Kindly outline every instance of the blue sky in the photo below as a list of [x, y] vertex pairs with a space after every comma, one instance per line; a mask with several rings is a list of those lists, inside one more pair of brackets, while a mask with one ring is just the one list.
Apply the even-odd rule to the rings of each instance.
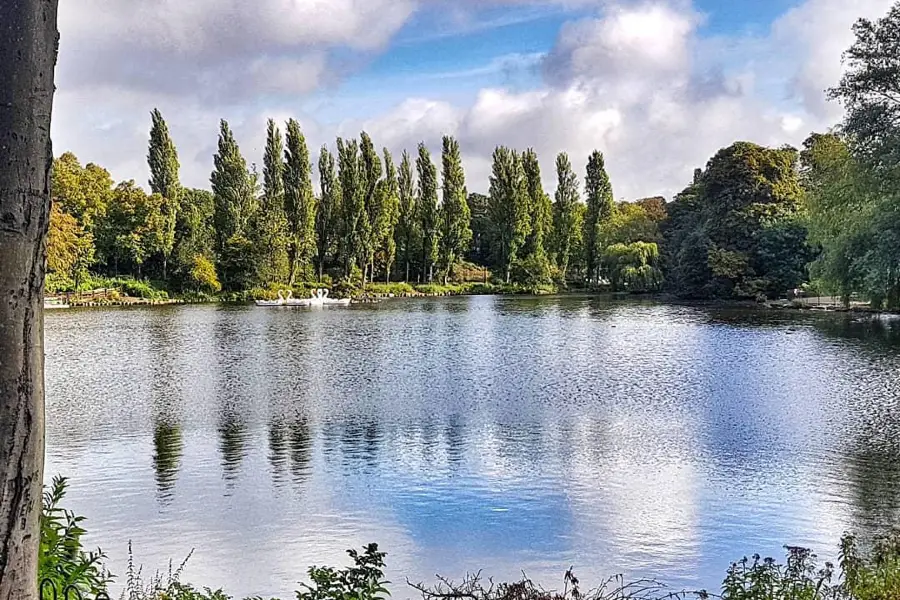
[[578, 166], [594, 148], [604, 152], [617, 197], [676, 194], [689, 180], [692, 171], [723, 146], [742, 138], [766, 145], [799, 144], [811, 132], [829, 128], [841, 119], [841, 107], [827, 101], [823, 92], [841, 77], [841, 54], [852, 42], [851, 24], [858, 18], [884, 15], [894, 0], [589, 0], [292, 0], [260, 0], [252, 5], [241, 0], [161, 0], [151, 5], [139, 0], [71, 0], [60, 7], [61, 48], [53, 134], [58, 154], [66, 149], [109, 168], [116, 179], [146, 180], [145, 149], [150, 110], [158, 106], [168, 119], [182, 158], [182, 179], [190, 186], [207, 187], [220, 117], [229, 121], [249, 162], [261, 161], [266, 119], [299, 118], [312, 149], [364, 130], [395, 154], [423, 142], [437, 150], [442, 134], [459, 138], [470, 189], [485, 191], [491, 152], [497, 144], [535, 148], [541, 157], [546, 187], [553, 191], [555, 154], [566, 150]]

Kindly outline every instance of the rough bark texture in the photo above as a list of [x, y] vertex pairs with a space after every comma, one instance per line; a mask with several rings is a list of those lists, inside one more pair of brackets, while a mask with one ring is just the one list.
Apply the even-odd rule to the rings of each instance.
[[0, 600], [37, 600], [37, 567], [44, 450], [44, 409], [43, 292], [46, 252], [45, 239], [49, 221], [51, 150], [50, 133], [54, 72], [58, 44], [57, 21], [57, 0], [0, 0]]

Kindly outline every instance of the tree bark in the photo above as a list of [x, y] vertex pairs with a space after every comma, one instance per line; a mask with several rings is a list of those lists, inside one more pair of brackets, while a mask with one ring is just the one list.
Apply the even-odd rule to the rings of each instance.
[[0, 600], [36, 600], [39, 596], [37, 588], [40, 514], [43, 477], [44, 431], [44, 405], [43, 294], [50, 201], [50, 172], [52, 161], [50, 130], [55, 66], [58, 43], [57, 20], [58, 0], [0, 0], [0, 191]]

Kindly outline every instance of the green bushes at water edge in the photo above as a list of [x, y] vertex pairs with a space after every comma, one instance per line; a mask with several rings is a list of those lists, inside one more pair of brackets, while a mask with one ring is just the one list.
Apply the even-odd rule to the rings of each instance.
[[[583, 590], [571, 569], [565, 573], [563, 590], [547, 591], [525, 577], [517, 582], [496, 584], [477, 575], [471, 575], [457, 583], [440, 577], [437, 585], [406, 583], [425, 600], [667, 600], [677, 598], [737, 600], [895, 600], [900, 597], [900, 529], [878, 536], [864, 550], [854, 535], [846, 534], [841, 540], [839, 565], [819, 564], [816, 556], [805, 548], [787, 547], [786, 561], [782, 563], [758, 555], [735, 562], [727, 569], [721, 588], [718, 592], [674, 590], [652, 580], [627, 581], [621, 577], [610, 578], [593, 590]], [[104, 566], [105, 554], [100, 550], [86, 551], [82, 543], [84, 518], [60, 507], [68, 485], [65, 479], [57, 477], [44, 492], [38, 579], [45, 583], [42, 600], [51, 600], [68, 586], [73, 586], [85, 598], [94, 598], [117, 579]], [[352, 564], [344, 568], [312, 566], [307, 572], [309, 582], [294, 594], [297, 600], [386, 600], [390, 595], [384, 575], [386, 553], [379, 550], [377, 544], [370, 544], [361, 551], [348, 550]], [[145, 581], [141, 568], [136, 567], [129, 542], [129, 557], [121, 599], [126, 600], [234, 600], [221, 589], [199, 588], [181, 581], [184, 567], [190, 556], [175, 570], [171, 564], [165, 574], [157, 573]], [[246, 600], [264, 600], [258, 597]]]

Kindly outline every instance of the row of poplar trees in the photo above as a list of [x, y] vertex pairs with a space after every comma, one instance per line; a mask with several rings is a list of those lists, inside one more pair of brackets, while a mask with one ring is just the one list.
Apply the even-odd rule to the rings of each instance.
[[[221, 121], [210, 191], [182, 187], [178, 154], [164, 117], [154, 109], [149, 140], [150, 195], [130, 181], [114, 187], [107, 171], [93, 164], [82, 169], [73, 155], [64, 155], [55, 165], [58, 210], [51, 225], [51, 269], [76, 271], [86, 265], [116, 275], [127, 273], [156, 276], [181, 289], [238, 290], [323, 280], [325, 276], [362, 282], [401, 280], [422, 282], [447, 281], [462, 260], [476, 261], [491, 268], [499, 279], [509, 282], [549, 283], [577, 270], [577, 278], [597, 281], [601, 276], [603, 251], [608, 242], [605, 230], [616, 209], [602, 154], [595, 151], [588, 160], [583, 203], [580, 184], [566, 153], [556, 159], [558, 182], [554, 200], [544, 191], [537, 153], [530, 149], [523, 152], [500, 146], [494, 151], [489, 195], [468, 194], [458, 140], [443, 136], [439, 172], [427, 146], [421, 142], [414, 157], [404, 150], [397, 165], [388, 149], [379, 150], [365, 131], [356, 139], [337, 138], [336, 153], [323, 145], [314, 164], [299, 122], [288, 119], [284, 132], [270, 119], [261, 172], [245, 159], [226, 120]], [[318, 186], [314, 185], [314, 167], [318, 170]], [[79, 243], [54, 243], [71, 238]]]

